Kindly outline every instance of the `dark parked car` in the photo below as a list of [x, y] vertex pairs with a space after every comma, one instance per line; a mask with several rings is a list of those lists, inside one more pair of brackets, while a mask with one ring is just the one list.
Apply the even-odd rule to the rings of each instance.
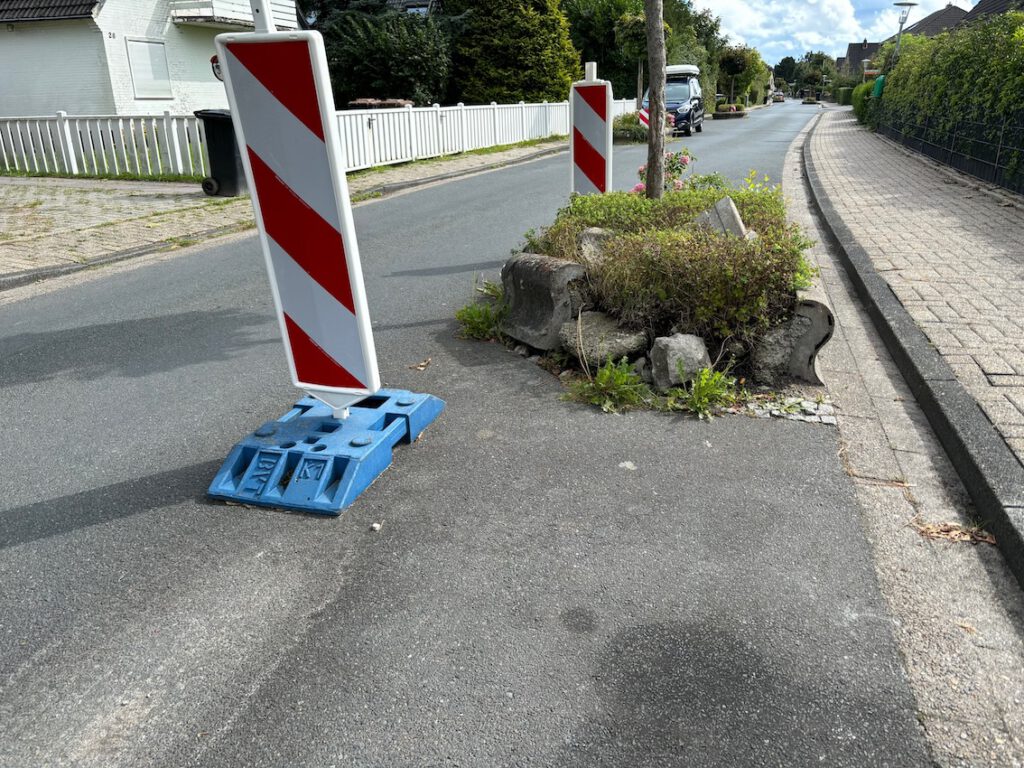
[[[681, 133], [685, 136], [690, 136], [692, 131], [701, 132], [705, 115], [704, 100], [699, 81], [699, 68], [692, 65], [671, 65], [666, 68], [665, 98], [667, 114], [673, 117], [675, 133]], [[643, 105], [645, 109], [649, 107], [649, 91], [644, 94]]]

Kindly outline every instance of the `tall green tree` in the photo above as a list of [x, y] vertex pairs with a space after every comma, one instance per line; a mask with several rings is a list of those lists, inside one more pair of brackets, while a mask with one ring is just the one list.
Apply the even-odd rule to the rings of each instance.
[[560, 101], [567, 98], [571, 84], [582, 72], [579, 56], [570, 39], [568, 23], [557, 0], [446, 0], [445, 11], [451, 14], [465, 14], [464, 28], [453, 42], [452, 96], [467, 103]]
[[767, 69], [756, 50], [745, 46], [733, 46], [723, 49], [719, 57], [720, 77], [728, 88], [730, 102], [734, 102], [738, 97], [742, 97], [755, 82], [762, 79], [767, 79]]
[[779, 78], [785, 81], [787, 84], [794, 81], [797, 63], [795, 59], [791, 56], [787, 56], [782, 58], [774, 68], [774, 74]]
[[422, 105], [440, 100], [446, 93], [451, 66], [449, 34], [435, 18], [395, 11], [385, 0], [307, 0], [300, 10], [308, 25], [320, 31], [324, 37], [335, 100], [341, 106], [356, 98], [395, 98], [408, 99]]
[[562, 0], [562, 6], [570, 25], [570, 34], [574, 45], [580, 53], [582, 62], [593, 61], [598, 64], [598, 76], [612, 83], [614, 93], [618, 97], [633, 95], [637, 87], [642, 95], [643, 84], [636, 85], [635, 76], [637, 57], [646, 57], [646, 29], [642, 29], [638, 42], [633, 29], [619, 33], [619, 23], [625, 17], [639, 20], [643, 28], [643, 0]]

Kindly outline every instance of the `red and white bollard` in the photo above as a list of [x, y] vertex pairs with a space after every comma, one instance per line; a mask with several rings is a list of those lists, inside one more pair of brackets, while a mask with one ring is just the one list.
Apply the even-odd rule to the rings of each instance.
[[587, 62], [585, 66], [585, 79], [572, 84], [570, 99], [572, 192], [580, 194], [604, 193], [612, 189], [612, 86], [610, 82], [597, 79], [596, 62]]

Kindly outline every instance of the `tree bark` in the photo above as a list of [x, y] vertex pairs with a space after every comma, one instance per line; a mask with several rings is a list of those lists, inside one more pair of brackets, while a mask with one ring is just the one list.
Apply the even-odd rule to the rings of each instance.
[[648, 54], [649, 92], [649, 104], [648, 157], [646, 175], [646, 196], [651, 199], [661, 199], [664, 191], [664, 143], [666, 119], [665, 112], [666, 51], [663, 15], [663, 0], [644, 0]]

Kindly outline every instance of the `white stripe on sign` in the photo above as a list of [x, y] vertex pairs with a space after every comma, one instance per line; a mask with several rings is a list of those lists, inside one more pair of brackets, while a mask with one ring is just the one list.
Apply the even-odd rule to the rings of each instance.
[[578, 91], [574, 88], [572, 92], [573, 100], [573, 125], [598, 153], [603, 155], [607, 137], [607, 123], [596, 114], [591, 106], [579, 95]]
[[369, 377], [364, 365], [355, 316], [329, 293], [286, 253], [272, 238], [267, 237], [277, 287], [283, 307], [295, 323], [300, 326], [317, 345], [360, 381], [367, 381]]
[[340, 227], [326, 145], [286, 108], [232, 55], [228, 48], [236, 108], [243, 125], [247, 144], [293, 192], [335, 229], [340, 231]]
[[602, 192], [578, 166], [573, 166], [573, 178], [574, 182], [573, 191], [582, 194], [599, 194]]

